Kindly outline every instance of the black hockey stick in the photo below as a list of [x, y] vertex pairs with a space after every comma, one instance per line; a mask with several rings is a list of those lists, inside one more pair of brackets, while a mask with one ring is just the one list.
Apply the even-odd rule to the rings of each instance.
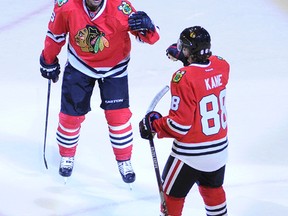
[[161, 177], [160, 174], [158, 162], [155, 148], [153, 138], [151, 138], [150, 140], [149, 138], [150, 147], [153, 161], [154, 167], [155, 172], [158, 186], [160, 198], [162, 208], [164, 212], [164, 216], [168, 216], [166, 204], [162, 183]]
[[47, 170], [48, 168], [48, 167], [46, 159], [46, 143], [47, 133], [48, 121], [49, 111], [50, 95], [51, 85], [51, 81], [49, 78], [48, 83], [47, 100], [46, 111], [45, 128], [44, 138], [43, 155], [44, 163]]
[[[149, 140], [151, 153], [152, 155], [153, 163], [157, 181], [159, 192], [161, 204], [162, 208], [163, 208], [164, 214], [166, 216], [168, 215], [167, 211], [166, 202], [164, 196], [163, 188], [159, 168], [156, 151], [154, 144], [153, 138], [150, 138]], [[157, 104], [161, 99], [167, 92], [169, 90], [169, 86], [165, 86], [154, 98], [151, 103], [147, 111], [147, 113], [153, 111]]]

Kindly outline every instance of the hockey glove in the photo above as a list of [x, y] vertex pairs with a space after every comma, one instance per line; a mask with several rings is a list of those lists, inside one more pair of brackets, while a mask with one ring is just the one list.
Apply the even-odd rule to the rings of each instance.
[[138, 11], [131, 14], [128, 19], [128, 23], [130, 28], [130, 30], [135, 31], [140, 31], [144, 32], [148, 30], [149, 31], [155, 31], [155, 27], [150, 18], [145, 12], [141, 11]]
[[176, 43], [171, 45], [166, 49], [166, 53], [167, 57], [173, 61], [177, 61], [178, 60], [182, 61], [183, 65], [186, 66], [189, 64], [186, 57], [184, 55], [182, 51], [177, 49], [177, 45]]
[[162, 116], [159, 112], [153, 111], [148, 113], [147, 113], [143, 119], [139, 122], [139, 128], [140, 134], [143, 139], [153, 139], [156, 133], [152, 126], [152, 122], [157, 119], [161, 118]]
[[60, 65], [57, 57], [55, 61], [55, 62], [51, 64], [47, 64], [44, 59], [43, 55], [41, 53], [40, 60], [40, 70], [41, 74], [44, 78], [51, 79], [55, 84], [58, 81], [60, 72]]

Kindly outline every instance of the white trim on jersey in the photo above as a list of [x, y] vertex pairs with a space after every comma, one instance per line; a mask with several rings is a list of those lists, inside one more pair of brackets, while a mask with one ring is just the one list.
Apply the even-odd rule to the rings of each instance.
[[201, 171], [210, 172], [215, 171], [219, 169], [226, 164], [228, 155], [228, 141], [227, 137], [222, 138], [222, 139], [205, 142], [197, 143], [185, 143], [174, 140], [172, 149], [171, 156], [177, 158], [193, 168]]
[[180, 155], [193, 156], [199, 156], [211, 154], [214, 154], [218, 152], [223, 150], [223, 149], [227, 148], [228, 144], [228, 141], [226, 137], [221, 139], [206, 142], [196, 143], [188, 143], [180, 142], [175, 139], [173, 143], [173, 152], [174, 152]]
[[[127, 69], [128, 63], [130, 59], [130, 56], [128, 56], [117, 64], [116, 66], [112, 67], [104, 67], [90, 68], [80, 61], [78, 56], [76, 52], [70, 44], [68, 44], [68, 52], [67, 54], [69, 63], [77, 70], [87, 75], [87, 76], [99, 79], [112, 76], [116, 78], [123, 77], [127, 75], [128, 73]], [[112, 75], [117, 74], [116, 77]]]
[[[100, 16], [101, 16], [106, 7], [107, 0], [103, 0], [103, 4], [101, 8], [97, 13], [95, 17], [92, 19], [93, 21], [99, 17]], [[86, 6], [85, 0], [83, 0], [83, 5], [84, 9], [88, 16], [89, 16], [89, 13]]]

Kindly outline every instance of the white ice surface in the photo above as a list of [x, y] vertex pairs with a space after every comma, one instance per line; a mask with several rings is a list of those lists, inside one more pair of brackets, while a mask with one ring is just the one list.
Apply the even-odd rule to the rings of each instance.
[[[73, 175], [64, 186], [62, 178], [58, 175], [59, 155], [55, 138], [60, 102], [60, 93], [61, 81], [52, 85], [50, 105], [46, 155], [49, 169], [45, 169], [42, 156], [46, 107], [47, 81], [40, 76], [39, 67], [39, 55], [42, 50], [48, 22], [52, 11], [53, 0], [37, 0], [17, 1], [1, 1], [0, 38], [0, 123], [0, 216], [7, 216], [146, 216], [159, 216], [159, 197], [149, 145], [147, 141], [141, 139], [138, 130], [138, 123], [143, 116], [154, 95], [165, 85], [169, 84], [172, 73], [181, 66], [180, 62], [170, 62], [165, 55], [165, 48], [178, 39], [179, 34], [184, 28], [195, 25], [202, 25], [211, 33], [213, 53], [224, 57], [231, 65], [231, 71], [227, 103], [229, 122], [230, 155], [227, 167], [225, 185], [227, 195], [228, 211], [230, 216], [282, 216], [288, 214], [288, 142], [288, 93], [287, 89], [288, 77], [287, 63], [288, 25], [288, 1], [274, 0], [222, 0], [218, 1], [212, 0], [195, 1], [187, 0], [174, 1], [170, 0], [162, 1], [131, 1], [137, 9], [146, 11], [161, 28], [161, 40], [153, 46], [138, 43], [132, 38], [133, 43], [131, 63], [129, 67], [129, 77], [132, 117], [134, 133], [133, 165], [137, 175], [132, 192], [122, 181], [118, 172], [110, 144], [103, 112], [99, 107], [99, 89], [95, 88], [92, 104], [93, 109], [87, 116], [82, 128]], [[203, 203], [195, 186], [187, 198], [183, 216], [198, 216], [205, 215]], [[161, 172], [172, 144], [170, 139], [154, 140]], [[155, 109], [165, 115], [169, 108], [169, 96], [167, 93]], [[65, 65], [66, 51], [64, 47], [60, 56], [61, 68]]]

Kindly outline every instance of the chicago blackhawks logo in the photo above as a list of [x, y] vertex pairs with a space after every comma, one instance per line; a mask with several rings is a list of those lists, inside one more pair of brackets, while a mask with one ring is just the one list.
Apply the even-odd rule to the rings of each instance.
[[131, 14], [132, 10], [131, 6], [126, 2], [123, 1], [122, 3], [118, 8], [119, 10], [123, 12], [123, 13], [127, 15]]
[[76, 43], [81, 49], [84, 52], [98, 53], [99, 51], [103, 51], [105, 47], [109, 47], [109, 41], [105, 38], [105, 34], [97, 29], [97, 28], [93, 26], [87, 25], [86, 27], [78, 31], [76, 35], [75, 34], [75, 39]]
[[179, 71], [181, 70], [178, 71], [175, 73], [173, 78], [172, 81], [176, 83], [180, 82], [180, 81], [182, 78], [186, 71]]

